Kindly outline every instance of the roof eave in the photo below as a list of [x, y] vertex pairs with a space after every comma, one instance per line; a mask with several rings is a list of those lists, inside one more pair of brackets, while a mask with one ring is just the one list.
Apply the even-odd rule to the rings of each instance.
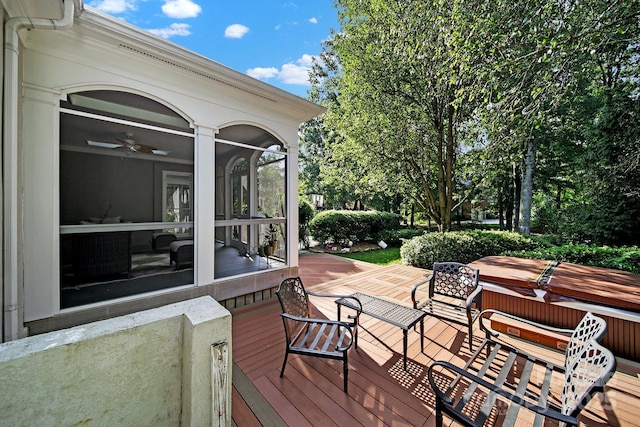
[[81, 21], [89, 23], [93, 29], [106, 31], [129, 43], [133, 43], [160, 56], [176, 61], [185, 66], [205, 71], [231, 86], [245, 88], [244, 92], [252, 93], [259, 97], [267, 98], [273, 100], [292, 113], [302, 123], [325, 112], [326, 108], [286, 91], [256, 79], [153, 34], [140, 28], [90, 7], [86, 5], [80, 17]]

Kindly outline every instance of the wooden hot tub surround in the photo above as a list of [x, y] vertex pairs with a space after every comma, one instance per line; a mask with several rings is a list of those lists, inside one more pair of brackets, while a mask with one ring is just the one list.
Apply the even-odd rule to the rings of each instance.
[[[483, 309], [493, 309], [505, 312], [537, 322], [551, 325], [560, 328], [574, 328], [586, 312], [590, 311], [602, 317], [608, 323], [608, 331], [602, 341], [603, 345], [613, 351], [616, 356], [625, 358], [636, 362], [640, 361], [640, 275], [616, 270], [565, 263], [497, 256], [491, 256], [475, 261], [468, 265], [480, 271], [480, 281], [483, 286]], [[514, 334], [521, 333], [513, 329]]]

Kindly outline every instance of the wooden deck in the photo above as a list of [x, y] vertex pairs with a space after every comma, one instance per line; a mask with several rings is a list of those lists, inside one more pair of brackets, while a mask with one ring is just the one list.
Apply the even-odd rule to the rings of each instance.
[[[430, 426], [434, 425], [434, 397], [426, 378], [427, 369], [434, 360], [446, 360], [462, 366], [470, 354], [465, 327], [431, 318], [425, 320], [425, 351], [421, 353], [418, 331], [409, 331], [408, 370], [402, 370], [402, 333], [400, 329], [371, 318], [362, 316], [358, 350], [352, 349], [349, 355], [349, 394], [342, 392], [342, 362], [290, 355], [283, 379], [279, 377], [284, 355], [284, 334], [278, 303], [276, 299], [233, 310], [233, 352], [234, 368], [233, 419], [236, 426], [251, 426]], [[324, 254], [302, 254], [300, 258], [300, 274], [307, 289], [319, 292], [345, 294], [360, 291], [400, 301], [410, 307], [410, 287], [425, 274], [425, 270], [399, 265], [381, 267]], [[607, 384], [605, 404], [598, 398], [591, 400], [580, 419], [584, 426], [640, 426], [640, 371], [637, 363], [619, 363], [619, 369]], [[336, 307], [332, 300], [312, 298], [319, 317], [336, 318]], [[562, 355], [531, 344], [521, 343], [520, 347], [544, 356], [551, 360], [562, 361]], [[523, 417], [521, 425], [529, 425]], [[446, 425], [452, 422], [445, 417]]]

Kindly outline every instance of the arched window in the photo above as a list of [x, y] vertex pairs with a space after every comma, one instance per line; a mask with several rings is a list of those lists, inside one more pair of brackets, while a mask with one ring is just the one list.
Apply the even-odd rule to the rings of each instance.
[[170, 242], [180, 240], [186, 248], [190, 241], [193, 254], [193, 209], [194, 134], [189, 122], [169, 108], [154, 100], [135, 94], [119, 91], [98, 90], [71, 94], [61, 103], [60, 128], [60, 212], [61, 308], [65, 308], [193, 283], [193, 256], [173, 260], [169, 251]]
[[253, 274], [263, 270], [287, 266], [287, 247], [286, 243], [287, 211], [286, 177], [287, 153], [282, 143], [269, 133], [257, 127], [246, 125], [238, 125], [222, 128], [216, 141], [216, 226], [215, 275], [217, 279], [246, 274]]

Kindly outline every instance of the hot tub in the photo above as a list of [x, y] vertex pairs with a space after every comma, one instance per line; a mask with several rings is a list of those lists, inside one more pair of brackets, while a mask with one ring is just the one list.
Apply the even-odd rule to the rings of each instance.
[[583, 316], [585, 312], [589, 311], [604, 318], [608, 325], [608, 331], [602, 342], [618, 356], [635, 361], [640, 361], [640, 275], [633, 274], [617, 270], [585, 266], [561, 262], [560, 263], [511, 257], [493, 256], [485, 257], [468, 265], [480, 270], [480, 280], [483, 286], [482, 308], [500, 310], [541, 323], [563, 328], [574, 328]]

